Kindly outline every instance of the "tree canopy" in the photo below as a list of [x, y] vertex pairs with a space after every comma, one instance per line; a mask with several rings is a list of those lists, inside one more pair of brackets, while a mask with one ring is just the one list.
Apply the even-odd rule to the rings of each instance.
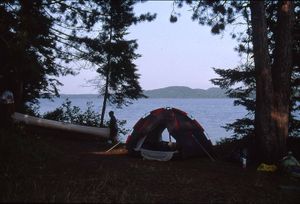
[[[213, 34], [220, 34], [228, 27], [244, 25], [245, 30], [231, 33], [232, 38], [237, 39], [238, 45], [236, 49], [241, 55], [245, 57], [244, 63], [235, 68], [228, 69], [214, 68], [215, 72], [220, 75], [220, 78], [212, 79], [213, 83], [223, 88], [227, 89], [227, 94], [231, 97], [237, 98], [234, 105], [244, 105], [249, 112], [246, 117], [226, 126], [228, 130], [233, 129], [236, 137], [240, 137], [253, 135], [254, 129], [258, 140], [265, 137], [260, 143], [273, 140], [273, 141], [261, 146], [260, 150], [269, 148], [270, 149], [275, 149], [266, 153], [270, 158], [271, 152], [274, 153], [280, 149], [281, 153], [276, 155], [277, 158], [282, 156], [287, 132], [278, 133], [286, 129], [290, 129], [291, 136], [299, 131], [299, 119], [294, 117], [295, 111], [299, 110], [299, 103], [297, 103], [299, 92], [299, 84], [295, 83], [299, 74], [299, 1], [291, 2], [287, 1], [287, 4], [281, 2], [267, 1], [261, 2], [263, 15], [252, 10], [250, 1], [178, 1], [176, 6], [181, 7], [184, 2], [192, 6], [193, 12], [192, 19], [199, 22], [199, 24], [211, 26], [211, 30]], [[265, 55], [267, 64], [260, 67], [265, 67], [269, 74], [263, 75], [264, 71], [259, 74], [260, 70], [257, 59], [261, 61]], [[266, 40], [265, 45], [261, 40], [258, 44], [257, 37], [253, 37], [259, 32], [266, 32]], [[266, 48], [259, 48], [261, 51], [265, 49], [266, 53], [256, 54], [252, 47], [266, 45]], [[178, 16], [176, 12], [171, 14], [171, 22], [176, 22]], [[270, 85], [265, 89], [266, 92], [260, 96], [262, 89], [261, 83]], [[288, 8], [289, 2], [293, 5], [287, 14], [283, 8]], [[259, 76], [267, 76], [271, 78], [269, 84], [266, 78], [263, 79]], [[264, 114], [263, 111], [271, 107], [269, 113]], [[268, 99], [264, 108], [258, 108]], [[270, 118], [269, 124], [267, 119], [262, 119], [262, 115]], [[263, 120], [260, 126], [257, 122], [259, 118]], [[266, 22], [264, 29], [259, 23]], [[264, 134], [262, 131], [265, 127], [269, 128]], [[260, 30], [254, 31], [256, 25]], [[277, 114], [281, 113], [279, 118], [274, 116]], [[283, 125], [282, 121], [290, 121]], [[286, 119], [286, 113], [290, 120]], [[275, 138], [280, 138], [277, 142]], [[293, 16], [294, 11], [296, 18]]]
[[110, 89], [109, 96], [110, 101], [119, 105], [126, 103], [125, 98], [135, 99], [142, 96], [142, 91], [138, 81], [139, 76], [133, 60], [140, 56], [133, 51], [137, 48], [136, 40], [125, 40], [126, 30], [130, 25], [140, 22], [153, 20], [155, 16], [148, 13], [138, 16], [134, 16], [133, 5], [138, 2], [132, 0], [124, 1], [89, 1], [85, 0], [75, 1], [60, 1], [46, 0], [38, 1], [16, 0], [0, 0], [0, 7], [0, 33], [1, 53], [5, 54], [1, 60], [2, 68], [0, 72], [1, 82], [14, 91], [18, 111], [23, 111], [33, 104], [38, 104], [37, 98], [59, 96], [58, 86], [62, 85], [57, 79], [60, 75], [75, 74], [76, 70], [73, 66], [75, 61], [85, 61], [98, 66], [97, 70], [102, 76], [106, 76], [108, 72], [107, 54], [111, 56], [109, 85]]

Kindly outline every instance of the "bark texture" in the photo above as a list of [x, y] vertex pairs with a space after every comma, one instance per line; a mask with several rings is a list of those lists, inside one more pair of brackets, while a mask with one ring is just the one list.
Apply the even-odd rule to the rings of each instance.
[[275, 55], [274, 64], [272, 68], [273, 81], [274, 95], [274, 108], [272, 112], [272, 118], [274, 122], [275, 127], [275, 131], [277, 139], [277, 152], [274, 152], [278, 158], [282, 157], [286, 152], [286, 140], [288, 136], [288, 131], [290, 106], [291, 85], [292, 63], [292, 45], [293, 41], [292, 37], [292, 33], [294, 14], [294, 7], [292, 1], [280, 1], [279, 3], [278, 10], [277, 27], [275, 35]]
[[272, 163], [273, 158], [273, 153], [275, 149], [277, 141], [276, 140], [276, 136], [274, 133], [273, 123], [272, 119], [271, 114], [273, 110], [272, 103], [273, 105], [273, 96], [272, 75], [269, 54], [268, 50], [267, 33], [266, 19], [265, 14], [264, 1], [250, 1], [252, 31], [253, 35], [253, 45], [254, 59], [256, 74], [255, 72], [256, 80], [256, 100], [255, 123], [255, 133], [258, 150], [259, 157], [264, 161]]

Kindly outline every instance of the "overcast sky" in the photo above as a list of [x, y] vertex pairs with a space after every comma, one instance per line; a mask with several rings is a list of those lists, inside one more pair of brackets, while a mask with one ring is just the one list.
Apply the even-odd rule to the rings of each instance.
[[[157, 19], [149, 23], [141, 23], [130, 28], [129, 32], [128, 39], [137, 39], [139, 46], [137, 52], [143, 56], [135, 61], [140, 75], [140, 83], [143, 89], [147, 90], [171, 86], [187, 86], [193, 88], [199, 88], [206, 89], [214, 86], [209, 80], [218, 76], [212, 71], [212, 67], [223, 68], [232, 68], [239, 64], [240, 59], [234, 49], [237, 43], [229, 37], [230, 30], [226, 31], [223, 35], [212, 35], [209, 27], [199, 25], [198, 23], [191, 20], [191, 12], [188, 6], [175, 10], [182, 14], [176, 23], [170, 23], [169, 19], [173, 6], [173, 1], [152, 1], [144, 3], [140, 3], [136, 5], [135, 10], [137, 14], [148, 12], [157, 13]], [[93, 86], [88, 86], [87, 81], [96, 77], [96, 70], [81, 70], [78, 76], [61, 77], [60, 81], [65, 85], [60, 88], [61, 93], [77, 94], [94, 93], [98, 92]]]

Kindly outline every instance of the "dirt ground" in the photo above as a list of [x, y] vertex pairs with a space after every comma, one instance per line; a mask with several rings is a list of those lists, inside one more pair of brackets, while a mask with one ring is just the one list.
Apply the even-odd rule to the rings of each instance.
[[78, 139], [71, 139], [67, 137], [62, 137], [58, 134], [51, 136], [43, 136], [36, 134], [34, 139], [40, 143], [49, 145], [59, 156], [52, 157], [38, 166], [33, 165], [32, 171], [18, 173], [27, 176], [10, 175], [10, 183], [16, 181], [14, 185], [2, 183], [6, 189], [2, 196], [2, 201], [15, 202], [25, 201], [34, 202], [87, 202], [110, 203], [204, 203], [229, 202], [258, 203], [262, 202], [277, 203], [300, 202], [300, 181], [278, 172], [272, 173], [265, 173], [256, 171], [256, 166], [251, 166], [244, 169], [239, 164], [218, 160], [213, 162], [208, 158], [194, 158], [164, 162], [152, 161], [129, 157], [123, 144], [109, 152], [104, 152], [112, 146], [102, 141], [89, 141]]

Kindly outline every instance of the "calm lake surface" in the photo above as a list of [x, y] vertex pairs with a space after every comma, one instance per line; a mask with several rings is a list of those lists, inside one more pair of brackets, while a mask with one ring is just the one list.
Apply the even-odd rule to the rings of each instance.
[[[122, 120], [127, 120], [127, 123], [125, 127], [131, 131], [135, 123], [142, 117], [152, 110], [163, 107], [172, 107], [180, 109], [186, 112], [195, 119], [202, 125], [211, 141], [214, 143], [222, 138], [229, 137], [233, 133], [229, 132], [226, 132], [222, 126], [244, 116], [247, 112], [244, 107], [238, 106], [234, 106], [233, 103], [234, 99], [223, 98], [221, 99], [167, 99], [141, 99], [126, 107], [120, 109], [110, 106], [107, 107], [106, 113], [111, 110], [113, 110], [117, 119]], [[94, 106], [94, 110], [100, 112], [100, 108], [102, 104], [102, 99], [94, 95], [81, 97], [79, 96], [67, 96], [73, 105], [80, 107], [82, 110], [86, 110], [87, 106], [87, 102], [92, 102]], [[57, 98], [52, 101], [44, 99], [40, 99], [40, 113], [44, 113], [48, 111], [51, 111], [60, 106], [64, 102], [67, 97], [63, 95], [61, 98]], [[126, 141], [127, 136], [120, 136], [122, 141]], [[109, 120], [108, 114], [106, 114], [106, 120]]]

